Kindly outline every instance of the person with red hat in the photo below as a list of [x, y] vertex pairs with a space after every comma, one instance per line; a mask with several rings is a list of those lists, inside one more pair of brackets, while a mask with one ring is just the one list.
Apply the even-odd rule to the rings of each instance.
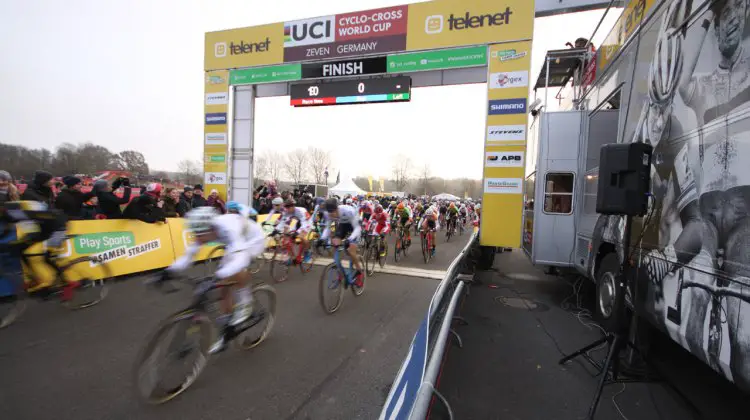
[[123, 213], [124, 218], [129, 219], [136, 219], [148, 223], [162, 222], [166, 221], [166, 215], [162, 208], [163, 202], [160, 197], [162, 189], [162, 185], [158, 183], [151, 183], [146, 186], [145, 194], [138, 196], [132, 200]]

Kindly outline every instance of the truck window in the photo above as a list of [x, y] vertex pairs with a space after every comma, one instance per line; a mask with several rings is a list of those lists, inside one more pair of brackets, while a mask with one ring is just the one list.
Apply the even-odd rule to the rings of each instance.
[[573, 173], [554, 173], [550, 172], [545, 175], [545, 187], [544, 212], [552, 214], [571, 214], [572, 212], [574, 177]]

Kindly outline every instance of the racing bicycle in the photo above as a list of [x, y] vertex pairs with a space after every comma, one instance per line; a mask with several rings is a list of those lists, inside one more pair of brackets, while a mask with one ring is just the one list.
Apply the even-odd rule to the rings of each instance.
[[[178, 396], [193, 384], [205, 368], [211, 355], [209, 350], [211, 345], [217, 338], [217, 331], [221, 331], [227, 344], [235, 343], [240, 349], [249, 350], [261, 344], [268, 336], [273, 328], [276, 315], [276, 290], [269, 285], [260, 282], [252, 287], [254, 309], [248, 320], [237, 326], [225, 325], [221, 327], [221, 308], [223, 288], [231, 286], [233, 282], [218, 281], [212, 276], [207, 276], [189, 280], [194, 285], [192, 301], [186, 308], [169, 316], [159, 324], [137, 356], [132, 375], [138, 399], [151, 404], [162, 404]], [[165, 293], [172, 293], [179, 290], [172, 282], [159, 286], [160, 290]], [[166, 369], [176, 367], [177, 372], [172, 375]], [[162, 359], [160, 353], [166, 353]], [[158, 285], [152, 280], [150, 284]]]
[[406, 229], [399, 221], [398, 223], [396, 231], [397, 236], [396, 241], [394, 247], [394, 259], [397, 263], [401, 259], [402, 255], [405, 256], [410, 245], [405, 239], [406, 235]]
[[[433, 253], [432, 249], [433, 245], [432, 239], [432, 235], [428, 235], [423, 229], [420, 233], [421, 245], [422, 252], [425, 263], [427, 263], [432, 259]], [[431, 229], [427, 232], [436, 232], [436, 229]]]
[[296, 232], [283, 232], [273, 231], [272, 235], [276, 244], [270, 262], [270, 274], [274, 281], [278, 282], [282, 282], [288, 279], [289, 267], [293, 265], [299, 266], [301, 273], [306, 274], [312, 269], [314, 262], [314, 254], [309, 249], [303, 256], [303, 245], [297, 236]]
[[[353, 277], [356, 271], [353, 261], [349, 257], [349, 267], [345, 268], [341, 260], [341, 253], [349, 246], [348, 241], [343, 241], [341, 245], [335, 247], [333, 254], [333, 262], [324, 268], [319, 284], [319, 297], [320, 303], [324, 311], [328, 314], [333, 314], [341, 307], [344, 295], [344, 290], [350, 288], [354, 296], [361, 296], [365, 290], [366, 273], [363, 273], [359, 282]], [[361, 255], [356, 255], [360, 259], [360, 263], [364, 268], [365, 264]], [[333, 298], [331, 303], [328, 302], [327, 296], [330, 292]]]
[[380, 234], [376, 233], [373, 228], [373, 232], [368, 233], [367, 247], [365, 253], [365, 267], [368, 276], [372, 276], [374, 274], [375, 264], [378, 263], [381, 268], [385, 266], [387, 255], [387, 244], [384, 238]]
[[[41, 253], [22, 253], [18, 260], [9, 255], [0, 256], [0, 277], [5, 280], [7, 288], [6, 296], [0, 296], [0, 329], [9, 326], [21, 316], [27, 307], [27, 298], [39, 298], [43, 300], [58, 299], [65, 308], [73, 310], [88, 308], [100, 302], [107, 296], [109, 288], [108, 281], [113, 278], [109, 265], [94, 256], [83, 256], [68, 260], [64, 260], [69, 253], [72, 246], [71, 241], [76, 235], [68, 235], [62, 248], [45, 248]], [[34, 268], [45, 265], [52, 269], [53, 280], [48, 282], [41, 278], [40, 273]], [[42, 264], [30, 261], [31, 257]], [[24, 282], [25, 274], [30, 281]]]

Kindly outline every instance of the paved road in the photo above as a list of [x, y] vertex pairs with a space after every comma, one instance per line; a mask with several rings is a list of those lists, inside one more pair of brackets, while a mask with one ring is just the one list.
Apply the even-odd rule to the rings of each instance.
[[[157, 407], [141, 406], [133, 397], [130, 375], [135, 356], [146, 337], [160, 320], [186, 303], [187, 292], [165, 296], [145, 289], [137, 278], [115, 284], [108, 299], [98, 306], [84, 311], [68, 312], [52, 302], [32, 304], [20, 322], [0, 332], [0, 403], [4, 418], [17, 420], [51, 418], [59, 420], [197, 419], [216, 418], [229, 420], [264, 419], [371, 419], [377, 416], [416, 328], [424, 314], [438, 281], [430, 279], [379, 273], [369, 280], [365, 294], [359, 298], [347, 293], [342, 308], [334, 315], [324, 315], [317, 301], [317, 282], [323, 267], [317, 266], [303, 279], [297, 271], [289, 281], [277, 285], [279, 304], [277, 323], [270, 338], [258, 348], [247, 352], [232, 350], [213, 358], [201, 377], [186, 393], [166, 405]], [[468, 239], [467, 235], [447, 244], [439, 238], [437, 257], [429, 264], [424, 264], [417, 246], [400, 265], [444, 270]], [[394, 267], [393, 258], [389, 257], [388, 266]]]

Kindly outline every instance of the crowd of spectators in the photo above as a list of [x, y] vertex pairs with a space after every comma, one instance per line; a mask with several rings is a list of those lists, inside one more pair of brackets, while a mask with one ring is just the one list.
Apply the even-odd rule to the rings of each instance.
[[[176, 188], [164, 188], [158, 183], [150, 183], [139, 187], [133, 186], [128, 178], [118, 178], [111, 182], [103, 179], [95, 181], [89, 192], [84, 192], [81, 178], [71, 175], [56, 179], [52, 174], [46, 171], [36, 171], [23, 192], [19, 190], [18, 185], [7, 171], [0, 170], [0, 205], [9, 201], [27, 200], [45, 203], [50, 208], [57, 208], [66, 215], [69, 220], [118, 219], [135, 219], [150, 223], [163, 222], [169, 217], [184, 217], [186, 213], [196, 207], [209, 206], [216, 208], [219, 213], [226, 213], [226, 203], [220, 198], [217, 190], [211, 190], [205, 199], [202, 185], [186, 186], [181, 190]], [[140, 194], [134, 196], [132, 188], [140, 188]]]

